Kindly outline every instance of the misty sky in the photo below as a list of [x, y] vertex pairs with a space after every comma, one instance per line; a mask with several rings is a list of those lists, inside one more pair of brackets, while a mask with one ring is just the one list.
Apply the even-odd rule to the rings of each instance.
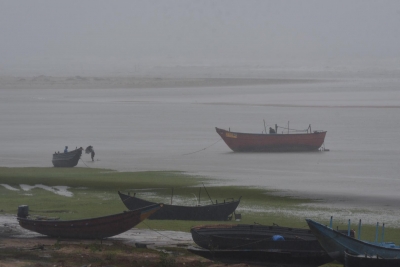
[[45, 72], [87, 69], [110, 70], [114, 68], [130, 70], [139, 65], [160, 65], [164, 66], [187, 65], [269, 65], [291, 66], [303, 62], [312, 62], [322, 65], [334, 64], [341, 61], [398, 62], [400, 58], [400, 1], [372, 1], [364, 0], [342, 1], [267, 1], [237, 0], [211, 1], [169, 0], [157, 1], [145, 0], [141, 1], [125, 0], [104, 1], [96, 0], [66, 1], [46, 0], [0, 0], [0, 74], [16, 74], [32, 70]]

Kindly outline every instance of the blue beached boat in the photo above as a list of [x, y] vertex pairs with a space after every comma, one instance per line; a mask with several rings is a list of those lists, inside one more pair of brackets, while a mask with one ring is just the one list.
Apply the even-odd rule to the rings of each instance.
[[[306, 219], [308, 225], [313, 234], [316, 236], [320, 244], [330, 257], [342, 263], [345, 263], [345, 251], [351, 254], [358, 255], [371, 255], [369, 256], [377, 255], [384, 259], [400, 258], [400, 247], [391, 242], [377, 242], [378, 230], [378, 223], [377, 226], [376, 242], [369, 242], [360, 240], [332, 229], [332, 222], [329, 227], [309, 219]], [[360, 230], [361, 223], [360, 222], [359, 228]], [[358, 237], [359, 239], [360, 233], [359, 231]], [[350, 227], [349, 232], [350, 234]]]

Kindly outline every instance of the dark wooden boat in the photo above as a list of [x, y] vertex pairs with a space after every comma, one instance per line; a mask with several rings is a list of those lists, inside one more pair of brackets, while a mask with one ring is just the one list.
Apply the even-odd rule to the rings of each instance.
[[[220, 221], [228, 220], [228, 217], [233, 214], [240, 202], [240, 197], [238, 200], [226, 201], [219, 203], [201, 206], [185, 206], [164, 204], [163, 208], [159, 211], [148, 218], [151, 220], [182, 220], [203, 221], [222, 220]], [[118, 192], [121, 199], [125, 205], [128, 209], [133, 210], [146, 206], [154, 204], [153, 202], [148, 201], [138, 198], [134, 194], [133, 196], [124, 194], [120, 192]]]
[[162, 207], [162, 204], [155, 204], [143, 208], [107, 216], [87, 219], [75, 220], [70, 220], [66, 221], [62, 220], [36, 219], [18, 217], [18, 219], [20, 226], [26, 229], [45, 235], [58, 238], [92, 239], [102, 239], [120, 234], [132, 228], [144, 220], [157, 211]]
[[211, 260], [227, 263], [241, 263], [271, 266], [271, 263], [276, 263], [280, 266], [292, 265], [297, 266], [319, 266], [332, 261], [326, 253], [322, 251], [305, 251], [307, 250], [300, 251], [280, 249], [228, 249], [224, 250], [220, 249], [215, 249], [211, 250], [193, 247], [189, 247], [187, 251]]
[[326, 134], [326, 131], [316, 131], [308, 133], [292, 133], [294, 134], [286, 133], [261, 134], [247, 133], [243, 133], [227, 131], [216, 127], [216, 131], [228, 146], [231, 149], [235, 152], [280, 152], [303, 151], [311, 151], [318, 150], [323, 145]]
[[341, 232], [335, 230], [329, 227], [309, 219], [306, 219], [307, 223], [310, 229], [316, 237], [323, 248], [332, 258], [338, 261], [343, 263], [345, 260], [345, 252], [357, 255], [378, 255], [383, 258], [400, 258], [400, 247], [395, 245], [391, 242], [371, 242], [363, 241], [347, 235]]
[[53, 154], [52, 158], [52, 162], [55, 168], [56, 167], [72, 167], [76, 166], [82, 154], [82, 148], [79, 148], [72, 151], [65, 153], [57, 153]]
[[222, 249], [229, 248], [243, 247], [258, 248], [262, 249], [264, 245], [268, 245], [268, 241], [275, 235], [280, 235], [287, 241], [293, 241], [300, 240], [317, 242], [316, 238], [309, 229], [303, 229], [287, 227], [283, 227], [275, 225], [270, 226], [254, 224], [220, 224], [216, 225], [203, 225], [192, 227], [191, 230], [193, 241], [199, 246], [206, 249], [216, 246]]

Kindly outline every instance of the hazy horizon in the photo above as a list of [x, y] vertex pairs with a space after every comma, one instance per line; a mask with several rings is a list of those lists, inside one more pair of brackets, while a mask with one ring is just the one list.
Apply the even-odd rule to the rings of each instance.
[[126, 1], [59, 1], [39, 0], [35, 1], [0, 1], [0, 31], [2, 38], [0, 45], [0, 75], [106, 75], [134, 73], [142, 68], [156, 66], [172, 67], [181, 66], [201, 66], [205, 67], [240, 66], [275, 68], [328, 70], [338, 68], [368, 68], [399, 69], [400, 48], [400, 2], [396, 1], [265, 1], [237, 1], [233, 0], [211, 1]]

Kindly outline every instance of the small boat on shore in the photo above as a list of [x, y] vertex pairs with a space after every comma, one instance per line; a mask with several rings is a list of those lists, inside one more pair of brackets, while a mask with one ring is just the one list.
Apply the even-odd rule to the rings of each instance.
[[[271, 262], [277, 264], [272, 266], [286, 266], [290, 265], [297, 266], [304, 266], [316, 267], [332, 261], [332, 260], [327, 254], [327, 253], [321, 250], [315, 251], [309, 251], [305, 250], [301, 251], [281, 249], [210, 249], [206, 249], [194, 247], [189, 247], [187, 250], [192, 253], [211, 260], [227, 263], [241, 263], [271, 266]], [[277, 243], [284, 241], [275, 241]]]
[[[161, 210], [154, 214], [149, 217], [150, 220], [181, 220], [204, 221], [223, 221], [227, 220], [234, 212], [238, 206], [241, 198], [237, 199], [239, 200], [223, 201], [225, 202], [215, 203], [208, 205], [186, 206], [165, 204]], [[119, 196], [125, 205], [129, 210], [134, 210], [146, 206], [155, 204], [154, 203], [137, 197], [136, 198], [135, 193], [133, 196], [124, 194], [118, 191]]]
[[400, 258], [400, 247], [391, 242], [369, 242], [360, 240], [335, 230], [331, 227], [326, 226], [312, 220], [306, 219], [310, 229], [316, 237], [323, 248], [333, 259], [343, 263], [345, 262], [345, 252], [356, 255], [379, 255], [379, 257], [386, 259]]
[[155, 204], [135, 210], [101, 217], [77, 220], [64, 220], [41, 218], [17, 217], [20, 226], [28, 230], [52, 237], [61, 238], [88, 239], [102, 239], [120, 234], [132, 228], [162, 208], [162, 204]]
[[374, 256], [366, 255], [355, 255], [345, 252], [345, 260], [344, 267], [381, 267], [379, 266], [386, 267], [399, 267], [400, 265], [400, 258], [383, 258], [378, 255], [372, 255]]
[[279, 133], [277, 132], [278, 126], [276, 126], [276, 130], [271, 129], [269, 134], [267, 133], [258, 134], [254, 133], [247, 133], [233, 132], [222, 129], [216, 127], [216, 131], [232, 151], [237, 152], [285, 152], [308, 151], [316, 151], [322, 146], [327, 132], [325, 131], [317, 131], [311, 132], [311, 127], [310, 127], [302, 133], [293, 133], [285, 132]]
[[52, 157], [52, 162], [55, 168], [56, 167], [72, 167], [76, 166], [82, 154], [82, 148], [78, 148], [74, 150], [66, 153], [54, 153]]

